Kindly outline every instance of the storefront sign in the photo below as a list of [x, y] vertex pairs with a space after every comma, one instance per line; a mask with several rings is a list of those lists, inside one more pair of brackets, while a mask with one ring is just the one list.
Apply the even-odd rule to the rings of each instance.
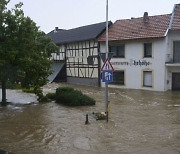
[[129, 61], [117, 62], [111, 62], [111, 64], [115, 66], [116, 65], [129, 66], [141, 66], [139, 67], [143, 66], [147, 66], [152, 65], [152, 63], [146, 60], [136, 60], [130, 59]]

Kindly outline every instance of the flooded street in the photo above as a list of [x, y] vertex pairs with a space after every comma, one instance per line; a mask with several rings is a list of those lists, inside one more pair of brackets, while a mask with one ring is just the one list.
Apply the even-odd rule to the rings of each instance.
[[[96, 100], [96, 105], [89, 107], [66, 107], [52, 102], [41, 104], [36, 103], [30, 104], [12, 104], [5, 107], [0, 107], [0, 149], [10, 151], [16, 154], [97, 154], [176, 154], [180, 154], [180, 92], [155, 92], [135, 90], [130, 90], [110, 89], [109, 93], [110, 101], [110, 119], [108, 124], [106, 121], [96, 121], [92, 115], [92, 112], [100, 112], [105, 110], [104, 97], [104, 89], [84, 86], [80, 86], [70, 85], [75, 88], [92, 97]], [[53, 92], [59, 85], [55, 84], [45, 86], [44, 92]], [[89, 113], [89, 125], [85, 125], [85, 115]], [[13, 100], [12, 90], [9, 95]], [[15, 100], [22, 101], [17, 99]]]

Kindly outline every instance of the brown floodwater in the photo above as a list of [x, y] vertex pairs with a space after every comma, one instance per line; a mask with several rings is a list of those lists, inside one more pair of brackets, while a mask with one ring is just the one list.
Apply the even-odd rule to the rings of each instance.
[[[34, 100], [33, 96], [25, 95], [18, 92], [17, 96], [15, 91], [8, 91], [8, 96], [10, 100], [15, 99], [16, 104], [11, 104], [6, 107], [0, 107], [0, 149], [6, 150], [16, 154], [102, 154], [180, 154], [180, 92], [156, 92], [136, 90], [109, 89], [110, 107], [110, 118], [108, 123], [105, 121], [96, 121], [91, 112], [100, 112], [105, 110], [104, 97], [104, 90], [105, 89], [85, 86], [65, 85], [62, 86], [72, 86], [80, 90], [84, 93], [92, 97], [96, 100], [96, 105], [89, 107], [66, 107], [52, 102], [41, 104], [35, 103], [31, 104], [27, 103]], [[54, 89], [63, 84], [52, 84], [45, 86], [44, 91], [45, 93], [54, 91]], [[85, 115], [89, 113], [89, 125], [85, 125]]]

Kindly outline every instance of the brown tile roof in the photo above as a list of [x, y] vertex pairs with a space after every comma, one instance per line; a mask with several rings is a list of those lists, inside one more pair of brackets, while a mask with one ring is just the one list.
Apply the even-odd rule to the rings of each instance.
[[[148, 16], [149, 20], [146, 22], [144, 22], [143, 17], [139, 18], [129, 19], [121, 20], [117, 20], [109, 29], [109, 41], [126, 40], [140, 39], [149, 38], [157, 38], [164, 37], [169, 25], [171, 14], [168, 14], [166, 15]], [[105, 41], [105, 33], [104, 33], [99, 37], [98, 41]]]
[[174, 10], [174, 16], [172, 24], [171, 30], [175, 30], [180, 29], [180, 4], [176, 4]]

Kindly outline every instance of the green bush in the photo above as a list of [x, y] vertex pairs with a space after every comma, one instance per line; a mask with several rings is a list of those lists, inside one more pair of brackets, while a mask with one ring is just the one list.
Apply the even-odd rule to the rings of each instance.
[[21, 89], [21, 85], [17, 83], [8, 81], [6, 85], [7, 87], [5, 88], [10, 89]]
[[49, 101], [48, 97], [43, 95], [39, 97], [38, 100], [40, 103], [45, 103]]
[[48, 93], [46, 96], [47, 98], [52, 100], [56, 100], [56, 93]]
[[9, 103], [10, 102], [0, 102], [0, 106], [7, 106]]
[[62, 93], [66, 92], [64, 93], [69, 92], [73, 92], [75, 90], [71, 87], [60, 87], [56, 89], [56, 94], [58, 94], [64, 92]]
[[95, 105], [95, 100], [86, 95], [85, 95], [80, 91], [72, 89], [74, 88], [68, 87], [61, 87], [56, 89], [56, 102], [59, 103], [69, 106], [80, 106]]
[[30, 87], [32, 88], [24, 89], [23, 88], [23, 92], [28, 93], [34, 93], [34, 88]]

